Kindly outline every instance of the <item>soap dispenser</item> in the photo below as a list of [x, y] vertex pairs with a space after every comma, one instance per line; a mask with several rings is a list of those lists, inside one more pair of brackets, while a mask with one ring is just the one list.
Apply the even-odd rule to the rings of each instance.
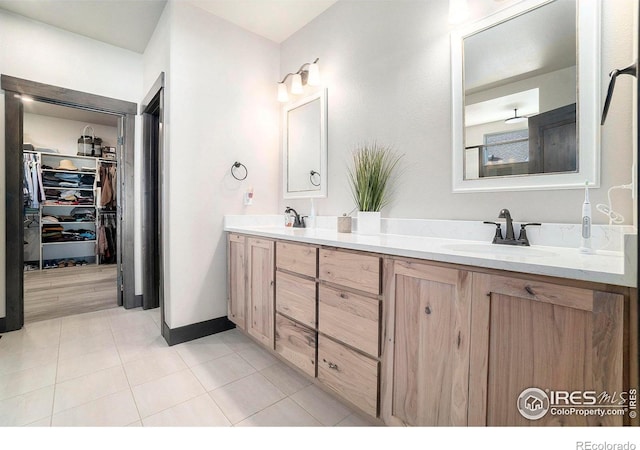
[[285, 211], [284, 216], [284, 223], [285, 227], [292, 227], [294, 223], [295, 219], [295, 218], [291, 212]]

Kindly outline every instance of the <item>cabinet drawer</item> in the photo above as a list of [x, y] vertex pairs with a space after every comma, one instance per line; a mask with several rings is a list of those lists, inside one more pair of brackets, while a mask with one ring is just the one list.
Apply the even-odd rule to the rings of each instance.
[[244, 243], [246, 238], [245, 237], [244, 235], [241, 235], [233, 233], [229, 233], [228, 236], [229, 241], [231, 242], [235, 242]]
[[316, 369], [316, 332], [294, 322], [279, 314], [276, 314], [275, 350], [284, 358], [310, 376], [315, 377]]
[[276, 311], [280, 312], [312, 328], [316, 328], [316, 281], [305, 279], [281, 272], [276, 272]]
[[374, 299], [348, 292], [337, 290], [327, 286], [321, 285], [319, 291], [318, 326], [320, 331], [343, 342], [361, 350], [375, 357], [379, 356], [379, 336], [380, 302]]
[[377, 295], [380, 293], [380, 257], [356, 253], [325, 249], [320, 249], [319, 268], [319, 279], [326, 281]]
[[378, 392], [378, 362], [372, 359], [333, 341], [325, 336], [319, 335], [318, 340], [318, 379], [341, 396], [372, 416], [377, 416]]
[[278, 241], [276, 244], [276, 267], [311, 277], [316, 277], [316, 262], [317, 248], [308, 245], [294, 244], [288, 242]]

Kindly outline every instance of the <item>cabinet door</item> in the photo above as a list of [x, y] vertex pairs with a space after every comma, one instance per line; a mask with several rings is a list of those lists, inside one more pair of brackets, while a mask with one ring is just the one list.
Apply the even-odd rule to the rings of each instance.
[[[527, 395], [521, 395], [527, 388], [537, 388], [549, 395], [561, 392], [585, 391], [606, 392], [610, 395], [623, 391], [623, 296], [542, 282], [489, 275], [474, 274], [472, 309], [473, 316], [469, 391], [470, 395], [469, 424], [497, 426], [623, 425], [623, 416], [614, 415], [592, 416], [573, 414], [561, 415], [553, 413], [553, 405], [541, 398], [540, 408], [531, 402], [529, 410], [542, 412], [547, 408], [546, 414], [532, 421], [520, 413]], [[580, 408], [582, 401], [577, 397], [568, 401]], [[567, 401], [563, 400], [554, 404], [564, 405]], [[530, 401], [537, 401], [529, 395]]]
[[246, 268], [245, 261], [246, 239], [244, 236], [233, 234], [228, 234], [228, 318], [242, 329], [246, 329], [245, 315], [246, 305]]
[[265, 345], [272, 349], [274, 348], [274, 242], [269, 240], [256, 238], [247, 238], [247, 270], [248, 332]]
[[440, 426], [448, 425], [461, 426], [467, 425], [467, 397], [471, 296], [471, 274], [465, 271], [400, 260], [386, 260], [385, 265], [385, 298], [386, 318], [385, 345], [383, 352], [383, 395], [382, 416], [385, 423], [393, 425]]

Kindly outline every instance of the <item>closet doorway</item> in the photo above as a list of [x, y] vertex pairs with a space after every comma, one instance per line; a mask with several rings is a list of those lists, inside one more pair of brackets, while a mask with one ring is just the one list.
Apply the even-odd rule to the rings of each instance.
[[38, 101], [23, 102], [23, 149], [25, 189], [24, 204], [24, 319], [27, 323], [118, 307], [117, 282], [118, 227], [117, 210], [119, 196], [117, 145], [119, 133], [119, 116]]
[[164, 74], [162, 72], [142, 102], [141, 109], [143, 134], [142, 151], [142, 241], [143, 309], [155, 308], [161, 306], [162, 335], [167, 338], [167, 331], [164, 318], [163, 261], [162, 220], [163, 126], [164, 98]]
[[[137, 307], [134, 291], [133, 256], [133, 153], [135, 104], [2, 75], [1, 86], [5, 93], [6, 252], [6, 317], [0, 320], [0, 332], [18, 330], [26, 322], [120, 306], [127, 308]], [[70, 142], [74, 125], [76, 135]]]

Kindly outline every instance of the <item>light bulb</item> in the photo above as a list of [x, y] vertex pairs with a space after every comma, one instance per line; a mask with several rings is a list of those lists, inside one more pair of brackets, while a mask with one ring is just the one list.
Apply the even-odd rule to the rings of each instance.
[[311, 86], [316, 86], [320, 84], [320, 80], [319, 67], [317, 63], [313, 63], [309, 65], [308, 73], [307, 84]]
[[293, 74], [292, 78], [291, 87], [291, 93], [294, 94], [302, 94], [303, 90], [301, 76], [299, 73], [295, 73], [297, 74]]
[[288, 98], [287, 88], [285, 83], [278, 83], [278, 91], [277, 100], [280, 102], [284, 102], [288, 101], [289, 97]]

